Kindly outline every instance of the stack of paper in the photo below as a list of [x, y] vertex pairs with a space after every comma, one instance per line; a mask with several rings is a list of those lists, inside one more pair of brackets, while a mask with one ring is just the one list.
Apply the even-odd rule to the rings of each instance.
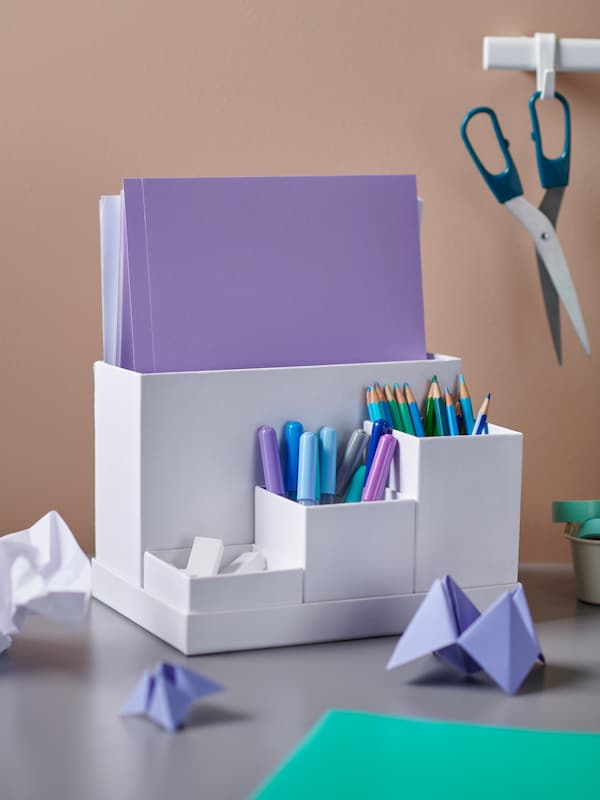
[[100, 208], [101, 228], [105, 361], [142, 372], [228, 369], [420, 359], [426, 357], [419, 238], [419, 219], [415, 176], [381, 176], [171, 179], [125, 179], [121, 194], [102, 198]]

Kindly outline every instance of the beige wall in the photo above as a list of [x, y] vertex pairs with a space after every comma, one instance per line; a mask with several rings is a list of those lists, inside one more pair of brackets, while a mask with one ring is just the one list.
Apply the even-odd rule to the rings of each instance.
[[211, 175], [416, 172], [426, 204], [423, 263], [429, 349], [461, 355], [474, 396], [493, 391], [492, 419], [525, 432], [522, 559], [559, 561], [569, 557], [558, 527], [550, 524], [550, 501], [558, 497], [598, 497], [600, 447], [600, 322], [595, 310], [600, 299], [600, 75], [560, 75], [558, 85], [571, 101], [574, 124], [572, 174], [559, 229], [586, 316], [594, 357], [588, 362], [566, 322], [564, 328], [565, 367], [557, 368], [547, 332], [531, 242], [515, 222], [491, 198], [466, 155], [457, 133], [463, 113], [474, 104], [491, 103], [500, 113], [530, 199], [539, 198], [526, 104], [534, 78], [523, 73], [481, 71], [481, 35], [520, 35], [544, 29], [568, 36], [600, 36], [600, 4], [585, 0], [562, 3], [537, 0], [407, 2], [310, 0], [229, 1], [179, 0], [56, 0], [50, 3], [4, 3], [0, 22], [1, 122], [0, 257], [1, 261], [0, 532], [24, 528], [53, 506], [63, 514], [88, 550], [93, 544], [92, 362], [102, 356], [97, 215], [98, 195], [117, 191], [123, 175]]

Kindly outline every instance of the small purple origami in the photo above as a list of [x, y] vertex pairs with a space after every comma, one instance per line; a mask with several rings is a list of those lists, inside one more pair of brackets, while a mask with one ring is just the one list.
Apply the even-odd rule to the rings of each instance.
[[198, 698], [223, 690], [224, 686], [181, 666], [161, 662], [151, 671], [145, 671], [120, 712], [121, 716], [143, 715], [169, 731], [174, 731], [181, 726], [190, 707]]
[[449, 575], [435, 581], [396, 646], [387, 666], [388, 671], [432, 652], [467, 675], [483, 671], [508, 694], [515, 694], [537, 660], [545, 662], [535, 630], [522, 584], [505, 593], [482, 614]]

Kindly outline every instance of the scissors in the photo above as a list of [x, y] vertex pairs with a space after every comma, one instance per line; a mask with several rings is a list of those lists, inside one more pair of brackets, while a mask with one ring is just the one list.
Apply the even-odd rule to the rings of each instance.
[[[461, 136], [470, 155], [486, 183], [496, 198], [527, 230], [534, 242], [546, 313], [558, 362], [562, 365], [562, 351], [559, 306], [561, 300], [586, 354], [590, 357], [591, 351], [585, 324], [571, 276], [555, 230], [562, 200], [569, 176], [571, 140], [570, 111], [568, 103], [563, 95], [556, 93], [555, 98], [563, 105], [565, 132], [562, 154], [555, 158], [547, 158], [543, 152], [541, 132], [536, 107], [542, 92], [536, 91], [530, 97], [529, 106], [538, 172], [541, 184], [546, 191], [538, 209], [523, 197], [523, 191], [518, 172], [509, 150], [509, 142], [505, 138], [494, 110], [484, 106], [477, 107], [466, 113], [461, 126]], [[505, 161], [505, 168], [499, 173], [491, 173], [486, 169], [471, 143], [467, 131], [468, 123], [478, 114], [487, 114], [490, 118], [498, 143]]]

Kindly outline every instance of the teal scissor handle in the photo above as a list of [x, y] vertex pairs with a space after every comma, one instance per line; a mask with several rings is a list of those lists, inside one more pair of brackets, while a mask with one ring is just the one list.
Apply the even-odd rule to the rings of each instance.
[[564, 122], [565, 128], [563, 150], [557, 158], [549, 158], [544, 155], [542, 144], [542, 137], [536, 108], [536, 104], [541, 95], [541, 91], [535, 91], [529, 99], [529, 108], [532, 125], [531, 138], [534, 140], [539, 177], [542, 185], [545, 189], [566, 186], [569, 178], [571, 143], [571, 126], [569, 105], [565, 97], [558, 93], [553, 96], [562, 104], [564, 113]]
[[[523, 194], [521, 182], [515, 165], [509, 150], [509, 142], [505, 139], [495, 112], [489, 107], [481, 106], [473, 109], [466, 114], [461, 125], [461, 136], [470, 155], [489, 188], [500, 203], [504, 203], [513, 198]], [[472, 145], [467, 133], [467, 127], [470, 121], [478, 114], [486, 114], [490, 117], [497, 140], [505, 160], [505, 169], [499, 173], [491, 173], [484, 166]]]

